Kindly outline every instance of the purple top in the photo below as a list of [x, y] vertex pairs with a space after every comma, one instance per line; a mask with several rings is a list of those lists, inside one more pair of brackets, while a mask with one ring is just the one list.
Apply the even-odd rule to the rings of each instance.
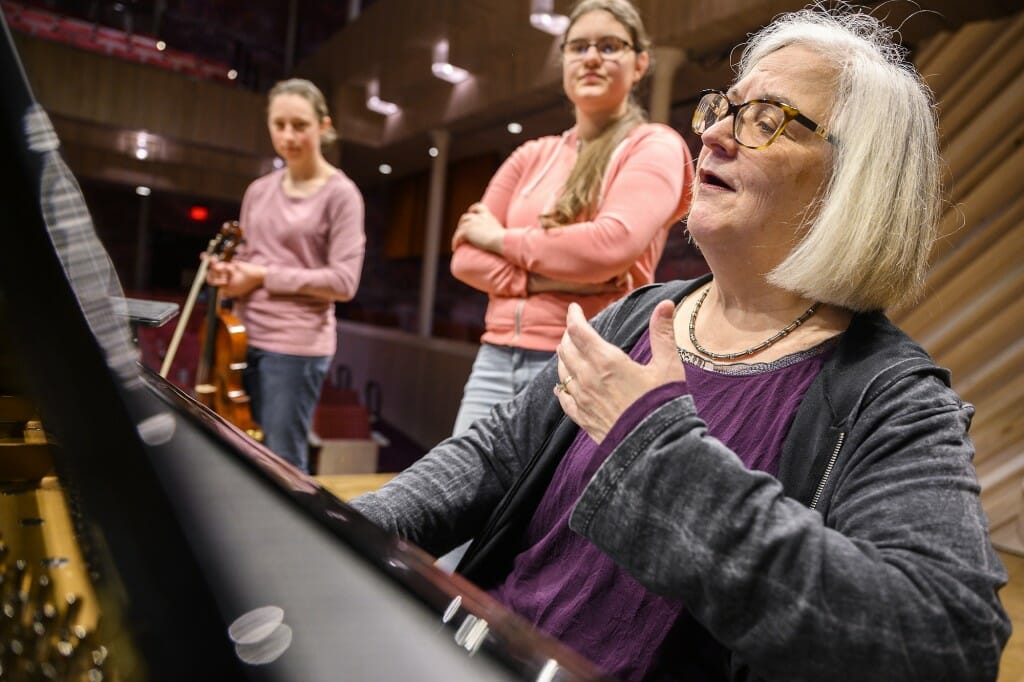
[[[568, 529], [568, 520], [572, 510], [593, 475], [622, 438], [657, 407], [689, 391], [711, 434], [737, 453], [748, 468], [776, 474], [782, 442], [805, 392], [818, 373], [832, 345], [828, 343], [771, 363], [724, 366], [706, 369], [686, 361], [687, 380], [664, 385], [647, 393], [623, 413], [602, 443], [596, 445], [582, 429], [565, 455], [523, 537], [523, 550], [516, 558], [510, 575], [491, 594], [545, 632], [562, 641], [622, 680], [643, 680], [683, 607], [681, 602], [651, 593], [590, 542]], [[630, 357], [643, 364], [652, 357], [647, 331], [631, 350]]]

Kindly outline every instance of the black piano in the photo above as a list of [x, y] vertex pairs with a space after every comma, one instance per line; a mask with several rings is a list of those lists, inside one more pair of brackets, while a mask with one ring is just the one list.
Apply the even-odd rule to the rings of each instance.
[[5, 22], [0, 55], [4, 97], [0, 125], [6, 180], [1, 184], [3, 241], [0, 251], [0, 666], [0, 680], [288, 680], [603, 680], [598, 669], [555, 641], [540, 634], [467, 581], [437, 569], [428, 554], [370, 524], [354, 510], [177, 388], [140, 366], [121, 288], [86, 210], [77, 183], [67, 169], [49, 119], [33, 97]]

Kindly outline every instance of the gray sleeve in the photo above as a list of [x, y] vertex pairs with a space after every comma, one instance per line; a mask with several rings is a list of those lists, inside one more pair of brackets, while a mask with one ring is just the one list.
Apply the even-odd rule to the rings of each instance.
[[[467, 432], [441, 442], [424, 457], [376, 492], [363, 495], [350, 502], [355, 508], [377, 524], [410, 540], [437, 556], [476, 536], [500, 501], [516, 481], [526, 465], [544, 445], [553, 429], [563, 420], [564, 414], [552, 390], [558, 380], [556, 359], [552, 359], [525, 389], [509, 402], [495, 406], [488, 417], [478, 420]], [[591, 321], [597, 332], [614, 341], [620, 334], [633, 335], [639, 325], [646, 325], [650, 310], [659, 299], [659, 287], [648, 287], [646, 295], [640, 290], [606, 309]]]
[[556, 365], [552, 360], [529, 386], [511, 401], [495, 406], [488, 417], [479, 420], [464, 434], [444, 440], [418, 461], [377, 491], [365, 494], [351, 501], [352, 506], [379, 525], [415, 543], [435, 555], [439, 555], [474, 537], [482, 528], [491, 512], [512, 485], [535, 451], [540, 448], [546, 435], [564, 415], [551, 390], [557, 379]]
[[973, 448], [966, 434], [972, 410], [936, 380], [911, 377], [898, 382], [867, 406], [848, 435], [843, 467], [833, 472], [834, 493], [826, 518], [786, 496], [775, 477], [747, 470], [737, 456], [708, 434], [688, 395], [660, 407], [623, 440], [590, 482], [569, 522], [651, 590], [681, 599], [693, 615], [760, 678], [778, 680], [994, 680], [1010, 626], [996, 594], [1007, 576], [991, 546], [972, 462]]

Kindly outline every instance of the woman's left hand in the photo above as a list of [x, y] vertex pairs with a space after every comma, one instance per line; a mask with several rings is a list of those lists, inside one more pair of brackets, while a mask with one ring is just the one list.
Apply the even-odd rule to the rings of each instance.
[[242, 261], [231, 261], [225, 264], [229, 275], [226, 285], [221, 286], [222, 293], [229, 298], [240, 298], [263, 286], [266, 270], [265, 266], [255, 264]]
[[470, 206], [460, 218], [455, 232], [452, 239], [452, 247], [453, 251], [463, 243], [468, 243], [476, 247], [499, 255], [503, 254], [504, 227], [484, 204], [479, 202]]
[[619, 348], [607, 342], [590, 326], [578, 304], [570, 304], [566, 318], [567, 326], [557, 350], [559, 383], [553, 389], [565, 413], [597, 443], [602, 441], [625, 410], [647, 392], [666, 383], [685, 380], [685, 371], [677, 353], [673, 324], [674, 304], [670, 301], [662, 301], [655, 307], [650, 320], [651, 361], [646, 365], [638, 364]]

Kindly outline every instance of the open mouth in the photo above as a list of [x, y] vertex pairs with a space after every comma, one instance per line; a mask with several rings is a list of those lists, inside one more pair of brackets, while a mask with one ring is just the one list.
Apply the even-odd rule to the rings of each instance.
[[701, 184], [705, 184], [732, 191], [734, 188], [714, 173], [706, 170], [702, 169], [699, 174]]

